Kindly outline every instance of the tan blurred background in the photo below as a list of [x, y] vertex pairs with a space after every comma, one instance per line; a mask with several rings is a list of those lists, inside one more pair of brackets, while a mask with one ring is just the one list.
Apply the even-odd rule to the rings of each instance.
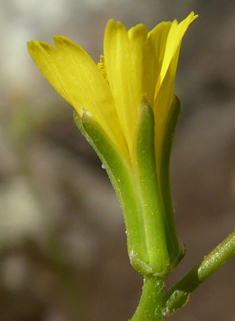
[[[51, 43], [53, 35], [64, 34], [88, 51], [97, 63], [102, 50], [103, 32], [108, 19], [121, 20], [128, 28], [142, 21], [150, 29], [162, 20], [184, 19], [192, 9], [201, 16], [190, 27], [183, 41], [176, 83], [176, 92], [182, 102], [182, 112], [175, 137], [171, 166], [172, 188], [178, 233], [188, 249], [186, 257], [167, 280], [167, 285], [171, 286], [231, 232], [235, 229], [235, 7], [235, 0], [143, 0], [76, 0], [0, 0], [0, 7], [0, 173], [0, 321], [111, 321], [129, 320], [135, 309], [141, 292], [142, 279], [131, 267], [128, 260], [123, 220], [118, 202], [100, 162], [73, 123], [72, 110], [47, 83], [30, 58], [26, 49], [26, 42], [32, 39], [42, 40]], [[235, 257], [192, 295], [189, 304], [168, 319], [174, 321], [235, 321], [235, 261]]]

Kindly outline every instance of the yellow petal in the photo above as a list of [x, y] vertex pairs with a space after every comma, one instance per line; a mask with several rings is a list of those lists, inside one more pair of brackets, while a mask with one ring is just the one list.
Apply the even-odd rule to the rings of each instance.
[[178, 48], [181, 46], [182, 39], [186, 31], [189, 26], [198, 16], [199, 15], [194, 15], [194, 12], [191, 12], [182, 22], [178, 24], [176, 20], [171, 23], [171, 26], [168, 34], [164, 56], [163, 63], [160, 76], [160, 81], [163, 81], [172, 59], [176, 53]]
[[65, 100], [72, 104], [71, 97], [67, 96], [66, 85], [64, 82], [63, 69], [61, 71], [60, 64], [58, 54], [56, 51], [56, 49], [46, 43], [33, 40], [27, 43], [28, 47], [28, 51], [35, 62], [37, 66], [42, 73], [49, 82]]
[[135, 96], [136, 100], [133, 104], [139, 106], [142, 100], [143, 96], [145, 96], [152, 107], [153, 107], [154, 95], [154, 91], [156, 83], [156, 60], [155, 51], [152, 45], [148, 40], [148, 34], [147, 29], [142, 23], [128, 30], [128, 34], [130, 42], [130, 52], [131, 58], [129, 63], [132, 67], [132, 71], [130, 80], [132, 88], [138, 90], [138, 95]]
[[81, 48], [65, 37], [61, 36], [56, 36], [54, 42], [57, 50], [46, 43], [34, 41], [28, 44], [29, 51], [36, 64], [43, 74], [51, 84], [59, 93], [64, 98], [74, 107], [81, 117], [82, 107], [89, 111], [102, 126], [105, 131], [118, 147], [126, 154], [127, 150], [126, 144], [121, 129], [116, 112], [112, 95], [109, 87], [103, 76], [90, 56]]
[[159, 81], [160, 73], [161, 73], [162, 65], [164, 57], [166, 45], [168, 34], [171, 26], [171, 22], [163, 22], [159, 24], [149, 32], [148, 37], [148, 44], [149, 48], [151, 48], [153, 52], [152, 54], [154, 58], [151, 70], [152, 69], [154, 74], [154, 78], [151, 84], [155, 86], [152, 90], [154, 93], [154, 97], [156, 90], [156, 86]]
[[143, 68], [145, 57], [145, 47], [147, 35], [147, 30], [145, 26], [141, 24], [127, 31], [123, 24], [119, 22], [116, 23], [112, 20], [110, 20], [107, 25], [104, 38], [104, 53], [106, 64], [106, 70], [109, 83], [114, 99], [119, 119], [131, 153], [132, 155], [133, 142], [138, 124], [138, 107], [141, 103], [143, 92]]
[[149, 33], [148, 38], [149, 43], [155, 48], [155, 67], [157, 78], [155, 84], [156, 85], [155, 92], [154, 106], [153, 106], [155, 118], [155, 127], [156, 135], [155, 139], [156, 159], [160, 159], [160, 154], [162, 151], [162, 144], [169, 113], [174, 92], [174, 85], [177, 66], [182, 39], [188, 27], [193, 20], [198, 17], [193, 12], [188, 15], [188, 17], [179, 24], [176, 20], [172, 22], [163, 22], [158, 25]]

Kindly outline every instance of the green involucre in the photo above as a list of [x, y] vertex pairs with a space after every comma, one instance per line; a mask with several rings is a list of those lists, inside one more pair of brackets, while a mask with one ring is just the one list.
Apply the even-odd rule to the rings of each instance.
[[[169, 169], [170, 149], [172, 141], [172, 136], [178, 116], [178, 105], [174, 99], [169, 117], [164, 138], [162, 157], [161, 162], [165, 162], [160, 169], [160, 175], [157, 173], [154, 144], [155, 137], [154, 118], [153, 112], [150, 105], [145, 100], [139, 107], [140, 117], [140, 121], [136, 139], [136, 147], [137, 163], [130, 166], [112, 141], [111, 141], [102, 128], [93, 117], [90, 112], [83, 110], [82, 119], [76, 112], [74, 117], [75, 122], [88, 141], [96, 151], [104, 166], [107, 172], [118, 197], [123, 211], [127, 235], [128, 251], [131, 263], [136, 270], [143, 275], [147, 275], [151, 274], [157, 276], [164, 277], [169, 274], [172, 268], [172, 263], [179, 254], [179, 247], [174, 225], [169, 184]], [[170, 194], [163, 197], [162, 192]]]

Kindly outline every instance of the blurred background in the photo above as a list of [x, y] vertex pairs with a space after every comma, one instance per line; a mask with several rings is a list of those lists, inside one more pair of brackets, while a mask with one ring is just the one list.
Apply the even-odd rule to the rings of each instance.
[[[126, 238], [121, 210], [111, 185], [96, 155], [75, 126], [72, 116], [72, 109], [53, 89], [42, 76], [29, 56], [26, 47], [26, 42], [35, 39], [51, 43], [53, 35], [64, 34], [89, 52], [97, 63], [102, 52], [103, 32], [108, 19], [121, 20], [128, 28], [142, 21], [150, 29], [163, 20], [183, 19], [193, 10], [201, 16], [190, 26], [183, 41], [176, 82], [176, 93], [181, 99], [182, 111], [175, 137], [171, 162], [172, 192], [174, 202], [177, 230], [187, 249], [186, 257], [167, 280], [167, 286], [171, 286], [227, 236], [235, 226], [235, 1], [195, 0], [45, 0], [1, 0], [0, 5], [0, 164], [0, 321], [63, 321], [92, 320], [115, 321], [128, 320], [135, 310], [141, 293], [142, 279], [130, 266], [126, 248]], [[235, 277], [235, 258], [233, 258], [193, 294], [189, 304], [168, 319], [174, 321], [235, 321], [234, 299]]]

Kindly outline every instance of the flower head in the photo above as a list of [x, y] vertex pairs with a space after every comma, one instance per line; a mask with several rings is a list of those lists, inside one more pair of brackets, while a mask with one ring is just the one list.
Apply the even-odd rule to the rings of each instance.
[[[77, 113], [81, 130], [93, 146], [104, 163], [121, 202], [126, 222], [129, 254], [134, 265], [144, 273], [167, 274], [171, 263], [179, 256], [179, 246], [174, 227], [170, 197], [169, 182], [169, 158], [172, 136], [177, 119], [179, 109], [174, 94], [174, 84], [180, 48], [182, 39], [189, 25], [197, 16], [192, 12], [180, 24], [175, 20], [171, 22], [163, 22], [159, 24], [149, 32], [144, 24], [139, 24], [127, 31], [122, 23], [109, 20], [105, 29], [104, 42], [104, 53], [98, 66], [85, 51], [70, 40], [63, 36], [54, 37], [55, 48], [43, 42], [34, 40], [27, 45], [31, 56], [43, 74], [60, 95], [74, 107]], [[165, 249], [161, 253], [159, 246]]]

